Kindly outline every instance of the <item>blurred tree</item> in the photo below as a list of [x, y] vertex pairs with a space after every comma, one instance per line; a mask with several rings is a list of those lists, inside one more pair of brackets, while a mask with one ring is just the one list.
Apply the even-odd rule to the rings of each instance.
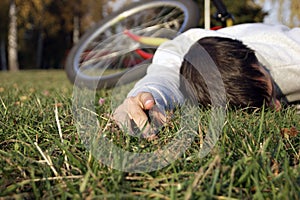
[[77, 42], [80, 36], [80, 28], [81, 26], [80, 21], [82, 17], [87, 9], [86, 5], [84, 5], [84, 1], [82, 0], [64, 0], [66, 1], [61, 1], [57, 2], [61, 15], [62, 21], [63, 21], [63, 25], [62, 29], [63, 29], [68, 32], [73, 32], [72, 36], [72, 40], [75, 44]]
[[1, 21], [0, 26], [0, 70], [6, 70], [8, 69], [7, 62], [7, 54], [6, 52], [8, 32], [8, 28], [9, 14], [8, 16], [9, 10], [9, 6], [10, 0], [4, 0], [0, 1], [0, 17]]
[[[278, 21], [281, 22], [281, 23], [291, 27], [299, 26], [300, 22], [300, 1], [298, 0], [287, 0], [289, 1], [283, 0], [268, 0], [270, 2], [274, 5], [278, 3], [278, 13], [277, 18], [278, 16]], [[290, 10], [289, 16], [286, 17], [284, 11], [285, 10], [287, 9], [286, 5], [289, 5], [289, 12]], [[258, 3], [262, 4], [266, 3], [267, 0], [258, 0]]]
[[[19, 18], [19, 22], [21, 29], [19, 33], [21, 37], [25, 36], [26, 39], [30, 38], [35, 40], [30, 42], [28, 45], [25, 40], [23, 44], [25, 47], [34, 45], [37, 52], [24, 52], [23, 56], [27, 54], [28, 58], [29, 57], [35, 58], [35, 68], [41, 68], [43, 63], [44, 42], [46, 35], [47, 30], [47, 34], [54, 35], [57, 33], [60, 28], [59, 18], [53, 13], [49, 12], [53, 3], [53, 0], [16, 0], [17, 2]], [[23, 50], [28, 51], [28, 47]]]
[[[231, 13], [234, 17], [234, 24], [248, 23], [255, 22], [262, 22], [264, 17], [266, 14], [259, 5], [255, 4], [252, 0], [241, 0], [237, 1], [227, 0], [223, 0], [223, 2], [227, 9], [229, 13]], [[204, 0], [198, 0], [201, 16], [199, 24], [200, 28], [204, 26]], [[211, 15], [213, 16], [216, 12], [216, 8], [211, 4]], [[211, 27], [220, 25], [221, 24], [213, 20], [211, 20]]]
[[15, 71], [19, 70], [18, 53], [18, 45], [17, 38], [18, 40], [17, 33], [17, 13], [16, 4], [15, 0], [10, 0], [9, 9], [9, 21], [8, 40], [8, 54], [9, 70], [14, 71]]
[[[32, 63], [36, 63], [34, 68], [62, 68], [64, 57], [73, 44], [77, 42], [80, 36], [85, 30], [89, 26], [96, 21], [100, 20], [102, 12], [102, 5], [103, 0], [59, 0], [61, 1], [53, 0], [16, 0], [19, 13], [19, 24], [20, 28], [19, 33], [19, 37], [21, 38], [20, 61], [31, 68], [33, 68]], [[28, 48], [29, 44], [31, 46], [35, 45], [35, 52]]]
[[255, 4], [253, 0], [244, 0], [234, 1], [234, 4], [232, 0], [224, 0], [224, 2], [227, 6], [229, 11], [232, 13], [235, 18], [235, 24], [247, 23], [262, 22], [267, 13], [262, 10], [262, 7], [256, 4]]
[[82, 29], [81, 30], [85, 31], [98, 22], [106, 15], [104, 14], [108, 12], [104, 10], [106, 9], [105, 5], [111, 0], [88, 0], [84, 2], [87, 4], [87, 9], [81, 21], [82, 25]]
[[60, 8], [61, 12], [61, 16], [64, 22], [64, 27], [65, 31], [72, 32], [72, 40], [75, 44], [77, 42], [81, 34], [87, 29], [102, 18], [103, 16], [103, 5], [105, 1], [106, 0], [67, 0], [63, 1], [59, 1], [58, 4]]
[[[291, 11], [290, 20], [290, 24], [288, 24], [292, 27], [295, 26], [299, 26], [300, 22], [300, 1], [298, 0], [291, 0], [291, 5], [290, 7]], [[297, 22], [297, 23], [295, 22], [296, 20]]]
[[0, 70], [7, 69], [9, 64], [11, 70], [17, 70], [20, 62], [21, 69], [28, 68], [45, 68], [54, 67], [61, 68], [67, 51], [71, 48], [73, 44], [77, 42], [81, 34], [90, 26], [101, 19], [103, 11], [103, 5], [106, 0], [20, 0], [1, 0], [0, 3]]

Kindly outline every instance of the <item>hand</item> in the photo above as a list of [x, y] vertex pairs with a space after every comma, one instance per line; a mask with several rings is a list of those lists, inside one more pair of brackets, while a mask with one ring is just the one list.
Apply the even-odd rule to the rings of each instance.
[[166, 117], [159, 109], [157, 105], [155, 105], [155, 101], [151, 93], [145, 92], [140, 92], [137, 96], [131, 97], [126, 98], [122, 104], [117, 108], [113, 114], [113, 118], [117, 123], [121, 129], [128, 129], [129, 133], [135, 136], [140, 135], [145, 138], [154, 138], [155, 134], [159, 129], [166, 121]]

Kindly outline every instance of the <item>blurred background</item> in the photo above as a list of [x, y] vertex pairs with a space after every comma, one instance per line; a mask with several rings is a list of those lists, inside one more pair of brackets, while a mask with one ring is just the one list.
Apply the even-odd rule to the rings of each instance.
[[[63, 69], [65, 60], [68, 53], [72, 47], [79, 39], [82, 34], [90, 27], [109, 14], [134, 1], [135, 0], [36, 0], [0, 0], [0, 70], [7, 70], [14, 71], [28, 69]], [[224, 0], [224, 3], [230, 12], [235, 16], [235, 24], [251, 22], [263, 22], [275, 24], [281, 23], [291, 27], [300, 26], [300, 0], [242, 0], [236, 1], [228, 0]], [[200, 5], [204, 5], [204, 0], [196, 0]], [[204, 20], [199, 22], [199, 26], [203, 27]], [[212, 7], [212, 13], [214, 12]]]

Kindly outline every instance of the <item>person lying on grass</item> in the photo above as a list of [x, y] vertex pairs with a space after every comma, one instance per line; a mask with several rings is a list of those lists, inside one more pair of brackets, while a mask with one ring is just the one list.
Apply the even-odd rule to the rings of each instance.
[[[237, 108], [258, 107], [264, 106], [280, 110], [282, 103], [291, 104], [300, 102], [300, 28], [291, 29], [282, 25], [269, 25], [259, 23], [243, 24], [225, 28], [215, 31], [200, 29], [191, 29], [173, 39], [162, 44], [155, 53], [152, 63], [148, 68], [146, 76], [140, 80], [130, 92], [125, 100], [114, 112], [113, 117], [120, 126], [131, 126], [133, 121], [141, 130], [150, 131], [149, 110], [154, 119], [162, 124], [166, 121], [165, 111], [173, 109], [177, 106], [183, 104], [188, 96], [194, 96], [199, 104], [205, 106], [211, 105], [211, 97], [207, 86], [216, 83], [215, 89], [224, 87], [226, 94], [226, 100], [227, 104]], [[219, 84], [215, 78], [208, 78], [200, 71], [209, 71], [215, 63], [223, 84]]]

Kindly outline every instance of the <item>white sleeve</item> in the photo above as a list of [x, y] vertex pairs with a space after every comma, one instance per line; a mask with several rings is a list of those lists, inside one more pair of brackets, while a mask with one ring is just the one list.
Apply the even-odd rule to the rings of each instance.
[[168, 109], [173, 109], [175, 105], [179, 105], [184, 102], [184, 98], [185, 98], [179, 89], [180, 79], [180, 69], [184, 56], [188, 51], [191, 46], [198, 40], [206, 36], [225, 36], [222, 34], [220, 34], [215, 31], [209, 31], [201, 29], [190, 29], [190, 30], [178, 36], [174, 39], [166, 42], [161, 45], [157, 50], [153, 58], [153, 62], [148, 68], [146, 76], [139, 81], [135, 86], [129, 93], [128, 96], [134, 96], [141, 92], [150, 92], [154, 97], [159, 108], [163, 110]]
[[176, 105], [180, 104], [185, 100], [179, 89], [180, 79], [180, 67], [182, 63], [185, 54], [193, 43], [189, 38], [181, 35], [176, 38], [176, 39], [166, 42], [159, 47], [156, 52], [153, 58], [152, 64], [149, 65], [146, 76], [136, 83], [135, 87], [131, 90], [128, 96], [134, 96], [141, 92], [149, 92], [153, 95], [157, 105], [162, 110], [169, 109], [173, 109]]

